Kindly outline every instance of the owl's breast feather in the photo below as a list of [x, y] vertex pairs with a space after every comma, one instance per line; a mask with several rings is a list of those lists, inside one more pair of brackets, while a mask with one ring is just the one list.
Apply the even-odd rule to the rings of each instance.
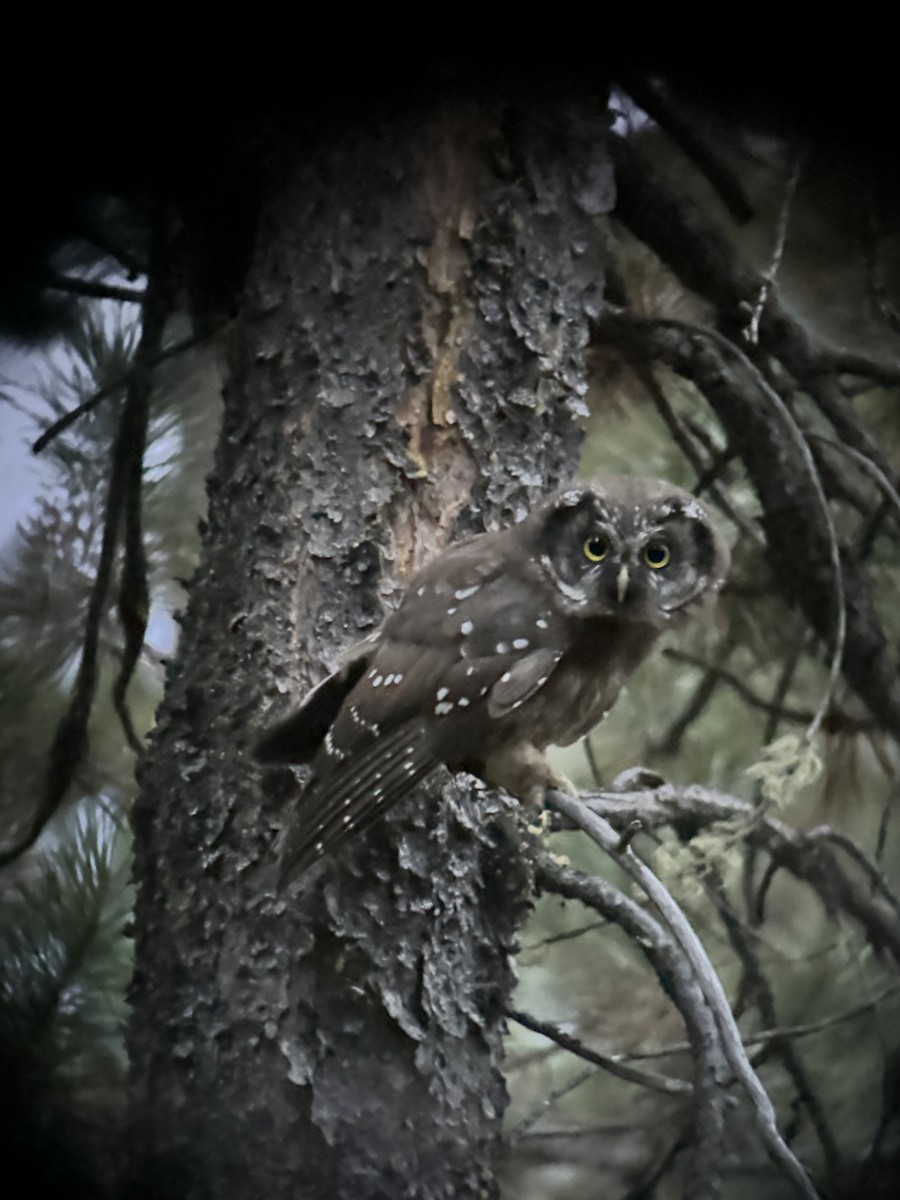
[[614, 704], [626, 679], [652, 648], [658, 631], [642, 624], [606, 621], [592, 623], [579, 633], [543, 686], [527, 701], [504, 721], [506, 737], [520, 730], [530, 743], [542, 749], [549, 745], [567, 746], [584, 736], [599, 723]]

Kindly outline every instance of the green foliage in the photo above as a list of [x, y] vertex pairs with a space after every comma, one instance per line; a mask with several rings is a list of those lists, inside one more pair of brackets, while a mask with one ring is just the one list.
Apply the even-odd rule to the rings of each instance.
[[102, 807], [82, 805], [59, 831], [59, 844], [39, 860], [24, 864], [0, 894], [0, 1059], [4, 1084], [0, 1115], [0, 1145], [8, 1172], [29, 1178], [33, 1195], [63, 1185], [67, 1196], [98, 1195], [111, 1178], [123, 1109], [126, 1060], [124, 1051], [125, 989], [132, 970], [132, 943], [125, 933], [132, 902], [130, 883], [130, 840], [120, 820]]
[[[30, 853], [0, 871], [0, 1153], [30, 1180], [31, 1195], [100, 1196], [112, 1190], [124, 1108], [126, 988], [132, 969], [132, 943], [126, 932], [133, 900], [129, 877], [131, 855], [127, 813], [134, 791], [134, 759], [109, 698], [122, 644], [115, 576], [100, 626], [99, 681], [90, 723], [90, 745], [65, 803]], [[111, 449], [139, 330], [133, 319], [110, 314], [108, 304], [86, 304], [83, 323], [45, 357], [33, 388], [5, 384], [0, 399], [29, 412], [38, 433], [106, 388], [104, 398], [46, 446], [50, 476], [0, 558], [0, 816], [6, 846], [27, 830], [43, 794], [54, 732], [67, 707], [78, 664], [104, 524]], [[218, 418], [218, 375], [205, 352], [174, 357], [158, 368], [145, 466], [144, 521], [152, 604], [147, 646], [129, 689], [128, 704], [137, 730], [149, 729], [162, 689], [162, 666], [152, 641], [170, 653], [174, 637], [170, 614], [195, 563], [203, 504], [202, 486]], [[183, 330], [171, 329], [172, 340], [183, 340]]]
[[81, 806], [59, 831], [59, 844], [41, 860], [24, 870], [0, 897], [0, 957], [4, 965], [0, 989], [0, 1038], [5, 1046], [16, 1047], [30, 1059], [30, 1068], [48, 1084], [77, 1088], [89, 1077], [96, 1055], [124, 1071], [122, 1025], [125, 1015], [124, 989], [132, 967], [131, 941], [124, 935], [131, 907], [129, 836], [121, 820], [100, 807]]

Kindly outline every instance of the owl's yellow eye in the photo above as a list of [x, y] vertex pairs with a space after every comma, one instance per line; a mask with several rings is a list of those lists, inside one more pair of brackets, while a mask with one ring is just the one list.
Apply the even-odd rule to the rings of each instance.
[[587, 539], [583, 545], [583, 551], [586, 558], [592, 562], [599, 562], [606, 558], [609, 552], [609, 543], [603, 536], [595, 536]]
[[671, 558], [671, 554], [667, 545], [663, 542], [650, 542], [644, 548], [643, 555], [645, 563], [653, 570], [658, 570], [667, 566]]

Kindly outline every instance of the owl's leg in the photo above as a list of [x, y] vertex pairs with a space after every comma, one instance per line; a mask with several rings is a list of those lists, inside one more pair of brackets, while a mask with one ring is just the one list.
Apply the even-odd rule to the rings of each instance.
[[577, 796], [577, 790], [566, 777], [553, 769], [543, 752], [530, 742], [518, 741], [503, 747], [486, 758], [482, 775], [491, 784], [501, 787], [528, 805], [543, 810], [547, 790], [560, 789]]
[[[552, 817], [551, 811], [546, 805], [547, 791], [559, 789], [577, 796], [577, 791], [572, 783], [563, 775], [553, 769], [543, 752], [531, 743], [517, 742], [509, 745], [487, 758], [484, 768], [484, 775], [491, 783], [503, 787], [506, 791], [520, 799], [525, 805], [539, 810], [537, 823], [531, 823], [526, 817], [525, 826], [531, 837], [542, 838], [549, 830]], [[568, 860], [563, 856], [554, 856], [561, 865], [568, 865]]]

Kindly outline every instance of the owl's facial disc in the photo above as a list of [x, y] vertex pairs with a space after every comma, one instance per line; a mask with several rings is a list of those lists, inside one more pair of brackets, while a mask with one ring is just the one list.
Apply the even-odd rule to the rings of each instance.
[[700, 598], [718, 586], [722, 549], [700, 501], [660, 481], [641, 481], [623, 476], [615, 488], [570, 488], [555, 497], [543, 526], [541, 566], [569, 614], [582, 618], [611, 618], [663, 628], [679, 621], [695, 608]]

